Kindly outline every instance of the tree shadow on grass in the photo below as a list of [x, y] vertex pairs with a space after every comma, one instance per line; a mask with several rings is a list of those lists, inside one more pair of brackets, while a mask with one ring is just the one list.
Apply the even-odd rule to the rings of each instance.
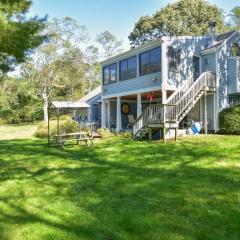
[[[17, 202], [18, 194], [7, 193], [8, 197], [0, 199], [3, 204], [1, 215], [7, 225], [18, 225], [23, 226], [29, 223], [39, 223], [66, 233], [69, 239], [93, 239], [212, 239], [239, 239], [240, 235], [239, 223], [240, 217], [238, 202], [240, 179], [240, 173], [239, 168], [217, 168], [200, 165], [202, 161], [227, 157], [225, 152], [219, 152], [214, 148], [203, 150], [204, 143], [197, 147], [190, 141], [186, 141], [165, 145], [154, 143], [138, 143], [125, 139], [114, 142], [106, 141], [92, 148], [74, 148], [62, 150], [46, 148], [43, 141], [28, 141], [0, 142], [0, 158], [1, 170], [4, 174], [0, 176], [0, 180], [3, 184], [9, 180], [20, 181], [20, 186], [15, 189], [20, 192], [22, 183], [23, 187], [32, 189], [39, 188], [39, 190]], [[39, 204], [40, 211], [32, 214], [24, 203], [26, 199], [31, 202], [31, 198]], [[59, 220], [57, 222], [47, 218], [47, 214]], [[62, 207], [56, 208], [52, 207], [53, 203], [58, 203]], [[70, 216], [66, 215], [70, 203]], [[83, 219], [88, 219], [88, 213], [91, 217], [86, 223]], [[7, 208], [12, 210], [9, 212], [3, 209]], [[55, 238], [59, 239], [56, 232]], [[27, 188], [22, 190], [28, 192]]]

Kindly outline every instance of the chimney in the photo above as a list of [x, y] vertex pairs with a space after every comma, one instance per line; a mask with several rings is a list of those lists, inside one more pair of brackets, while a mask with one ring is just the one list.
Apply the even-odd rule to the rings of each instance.
[[209, 45], [213, 45], [214, 43], [215, 36], [215, 32], [216, 22], [214, 21], [210, 21], [212, 22], [209, 22], [208, 26], [209, 26], [211, 38], [211, 44]]

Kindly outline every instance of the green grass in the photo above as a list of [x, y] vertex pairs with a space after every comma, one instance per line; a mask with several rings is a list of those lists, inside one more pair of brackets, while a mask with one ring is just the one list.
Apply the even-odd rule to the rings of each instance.
[[0, 125], [0, 140], [18, 139], [27, 138], [31, 138], [35, 132], [37, 128], [37, 124], [24, 124], [22, 125]]
[[0, 239], [7, 240], [73, 240], [77, 239], [88, 240], [191, 240], [196, 239], [201, 240], [240, 240], [240, 137], [228, 136], [200, 136], [185, 139], [176, 143], [172, 142], [165, 145], [158, 142], [137, 142], [127, 139], [115, 139], [100, 141], [93, 148], [81, 146], [69, 147], [63, 149], [47, 149], [45, 141], [33, 139], [0, 141]]

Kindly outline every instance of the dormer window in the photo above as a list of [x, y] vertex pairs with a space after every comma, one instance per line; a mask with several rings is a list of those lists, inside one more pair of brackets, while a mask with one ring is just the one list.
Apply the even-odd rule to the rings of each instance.
[[115, 63], [104, 67], [103, 70], [103, 84], [107, 84], [116, 82], [117, 78], [117, 64]]

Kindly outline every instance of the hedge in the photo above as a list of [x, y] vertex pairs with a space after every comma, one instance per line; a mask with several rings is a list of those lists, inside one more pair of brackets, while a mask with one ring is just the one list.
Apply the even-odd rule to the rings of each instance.
[[230, 134], [239, 135], [240, 133], [240, 105], [237, 105], [232, 107], [224, 109], [220, 112], [219, 118], [220, 132], [224, 134]]

